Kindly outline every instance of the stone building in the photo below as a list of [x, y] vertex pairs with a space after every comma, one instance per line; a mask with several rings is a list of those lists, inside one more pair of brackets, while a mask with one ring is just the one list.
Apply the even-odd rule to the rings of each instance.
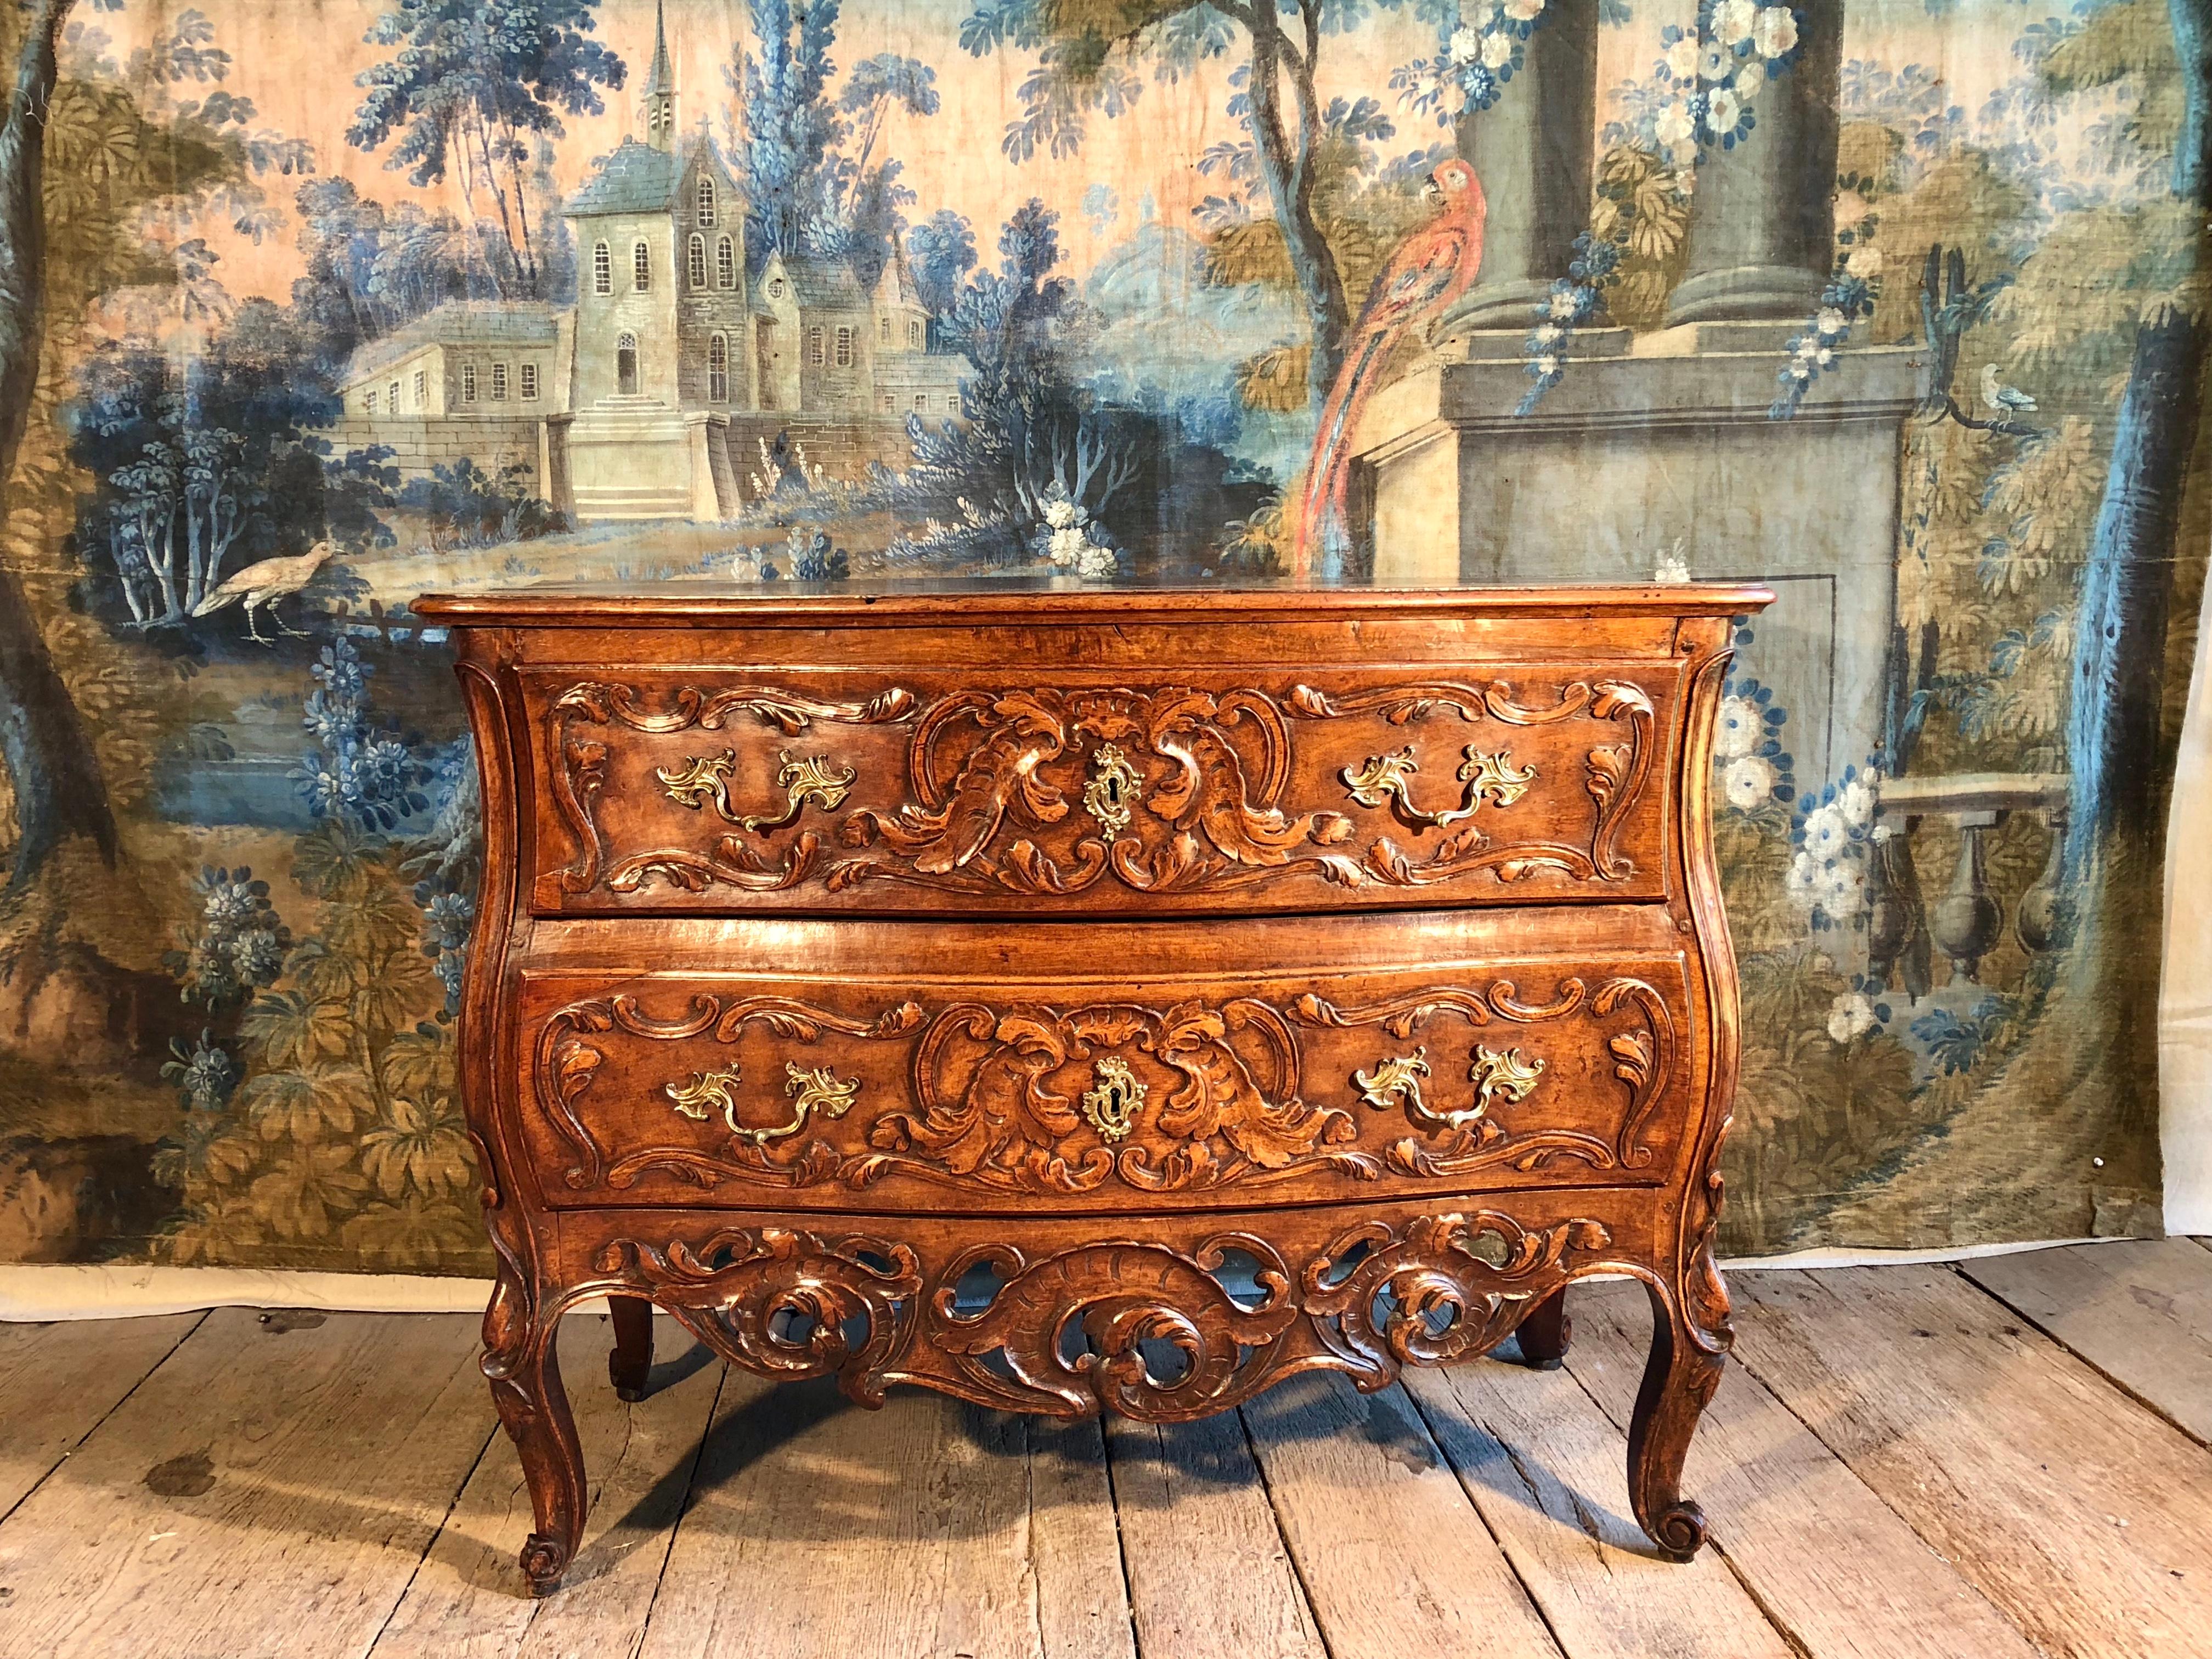
[[737, 509], [761, 447], [784, 438], [833, 477], [859, 478], [872, 463], [897, 465], [907, 458], [906, 416], [957, 416], [965, 358], [928, 349], [929, 319], [902, 256], [867, 289], [845, 263], [771, 255], [751, 270], [744, 251], [746, 206], [741, 186], [704, 125], [682, 131], [663, 15], [640, 106], [646, 138], [626, 137], [562, 206], [578, 249], [578, 302], [572, 311], [515, 301], [450, 304], [362, 349], [348, 368], [340, 447], [387, 444], [409, 477], [465, 456], [492, 474], [523, 463], [536, 492], [579, 520], [727, 518]]

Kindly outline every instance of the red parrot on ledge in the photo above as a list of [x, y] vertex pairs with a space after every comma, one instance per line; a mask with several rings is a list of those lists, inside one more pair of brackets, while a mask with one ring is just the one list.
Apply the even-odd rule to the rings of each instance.
[[1319, 422], [1292, 541], [1292, 574], [1303, 579], [1316, 569], [1340, 571], [1352, 542], [1346, 507], [1352, 462], [1351, 441], [1366, 404], [1401, 341], [1426, 329], [1472, 286], [1480, 268], [1486, 203], [1480, 181], [1466, 161], [1454, 159], [1437, 167], [1425, 181], [1425, 194], [1440, 210], [1428, 224], [1410, 234], [1385, 264], [1352, 330], [1342, 365]]

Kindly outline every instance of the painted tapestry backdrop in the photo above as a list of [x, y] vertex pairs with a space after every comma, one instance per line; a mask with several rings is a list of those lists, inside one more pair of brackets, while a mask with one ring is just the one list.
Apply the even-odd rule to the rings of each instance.
[[0, 1256], [477, 1273], [488, 1266], [455, 1077], [453, 1014], [479, 872], [474, 775], [444, 641], [406, 614], [414, 594], [544, 579], [817, 580], [1032, 567], [1078, 581], [1292, 574], [1390, 580], [1762, 577], [1783, 597], [1745, 626], [1721, 715], [1713, 799], [1745, 993], [1743, 1086], [1728, 1158], [1727, 1251], [1954, 1243], [2154, 1228], [2159, 822], [2207, 541], [2192, 469], [2202, 365], [2208, 0], [0, 0], [16, 94], [0, 156], [0, 351], [8, 471], [0, 593], [0, 823], [13, 876], [0, 902]]

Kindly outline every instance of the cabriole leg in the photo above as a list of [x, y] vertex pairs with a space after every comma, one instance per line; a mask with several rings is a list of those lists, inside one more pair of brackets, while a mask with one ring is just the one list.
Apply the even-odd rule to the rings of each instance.
[[611, 1294], [608, 1299], [614, 1342], [608, 1361], [609, 1375], [618, 1399], [634, 1403], [645, 1399], [653, 1351], [653, 1304], [645, 1298]]
[[1668, 1558], [1686, 1562], [1705, 1541], [1707, 1523], [1699, 1505], [1680, 1495], [1680, 1476], [1686, 1452], [1702, 1410], [1710, 1402], [1721, 1378], [1724, 1354], [1701, 1345], [1672, 1297], [1654, 1285], [1647, 1285], [1653, 1310], [1653, 1343], [1631, 1424], [1628, 1450], [1628, 1482], [1633, 1511], [1639, 1524]]
[[532, 1318], [519, 1330], [519, 1339], [505, 1348], [495, 1339], [494, 1327], [501, 1310], [497, 1296], [487, 1317], [488, 1349], [483, 1364], [501, 1423], [517, 1447], [532, 1499], [536, 1528], [524, 1545], [520, 1561], [533, 1595], [544, 1595], [556, 1589], [574, 1554], [587, 1502], [582, 1452], [559, 1369], [556, 1346], [558, 1318]]
[[1517, 1328], [1517, 1342], [1522, 1363], [1531, 1369], [1547, 1370], [1560, 1369], [1571, 1340], [1571, 1323], [1566, 1310], [1566, 1286], [1563, 1286], [1534, 1304]]

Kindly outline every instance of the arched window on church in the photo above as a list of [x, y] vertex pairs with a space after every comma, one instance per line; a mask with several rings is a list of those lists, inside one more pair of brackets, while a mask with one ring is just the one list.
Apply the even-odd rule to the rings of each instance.
[[809, 357], [811, 365], [821, 366], [824, 362], [824, 331], [820, 325], [809, 327], [807, 333], [807, 341]]
[[717, 246], [717, 283], [722, 290], [733, 290], [736, 286], [736, 261], [732, 239], [726, 234], [720, 238]]
[[690, 288], [695, 290], [703, 290], [707, 283], [705, 238], [695, 233], [690, 237], [687, 262], [687, 276]]
[[617, 337], [616, 353], [618, 392], [625, 396], [636, 396], [640, 389], [640, 371], [637, 338], [634, 333], [625, 331]]
[[708, 356], [708, 393], [710, 403], [723, 404], [729, 400], [729, 361], [728, 341], [726, 333], [717, 332], [710, 337]]
[[837, 327], [836, 337], [836, 366], [841, 368], [849, 368], [854, 363], [854, 331], [848, 325]]
[[698, 182], [696, 196], [697, 223], [703, 228], [711, 228], [716, 223], [716, 202], [714, 185], [711, 178], [702, 176]]
[[648, 244], [641, 240], [634, 244], [633, 258], [635, 289], [639, 292], [649, 291], [651, 284], [651, 261]]
[[611, 294], [611, 256], [609, 244], [604, 240], [597, 242], [592, 252], [593, 290], [597, 295], [608, 295]]

